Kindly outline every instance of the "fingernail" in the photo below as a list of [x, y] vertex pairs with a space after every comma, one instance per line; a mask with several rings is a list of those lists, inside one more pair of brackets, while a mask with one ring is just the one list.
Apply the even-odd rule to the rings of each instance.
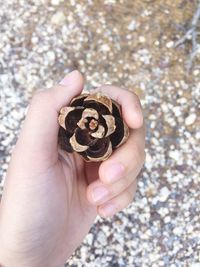
[[112, 183], [117, 181], [121, 178], [123, 177], [125, 169], [123, 165], [120, 163], [114, 163], [112, 164], [108, 167], [107, 168], [105, 172], [105, 179], [108, 181], [106, 182]]
[[105, 188], [101, 186], [94, 188], [92, 194], [92, 198], [95, 203], [98, 202], [102, 201], [102, 200], [108, 196], [108, 190]]
[[116, 207], [112, 204], [110, 203], [106, 205], [101, 208], [101, 211], [102, 215], [106, 217], [114, 215], [116, 211]]
[[75, 70], [71, 72], [64, 77], [59, 83], [60, 85], [64, 85], [65, 86], [75, 82], [77, 78], [76, 73], [77, 75], [77, 72], [79, 71]]

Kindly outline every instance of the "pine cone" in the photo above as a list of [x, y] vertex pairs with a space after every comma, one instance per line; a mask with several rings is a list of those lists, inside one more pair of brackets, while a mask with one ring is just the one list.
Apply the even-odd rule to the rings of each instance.
[[97, 93], [95, 94], [83, 94], [76, 97], [71, 101], [70, 106], [61, 108], [58, 120], [60, 125], [59, 134], [59, 143], [62, 149], [66, 150], [68, 152], [76, 151], [87, 161], [102, 161], [107, 159], [111, 154], [113, 150], [121, 145], [127, 140], [129, 133], [129, 129], [123, 120], [120, 107], [117, 103], [101, 93]]

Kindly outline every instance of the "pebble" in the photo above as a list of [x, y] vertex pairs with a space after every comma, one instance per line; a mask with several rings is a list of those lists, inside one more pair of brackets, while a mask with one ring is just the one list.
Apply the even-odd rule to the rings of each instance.
[[146, 40], [147, 39], [143, 36], [139, 36], [139, 41], [140, 43], [144, 43]]
[[51, 5], [58, 6], [60, 4], [60, 0], [51, 0]]
[[188, 126], [192, 125], [195, 121], [197, 117], [196, 114], [192, 113], [194, 114], [191, 114], [187, 117], [186, 117], [185, 121], [185, 125]]
[[105, 44], [103, 44], [100, 49], [101, 51], [105, 52], [109, 52], [110, 50], [110, 49], [109, 45]]
[[200, 71], [197, 69], [193, 71], [193, 73], [196, 77], [197, 76], [200, 74]]
[[128, 26], [128, 30], [133, 31], [138, 27], [136, 26], [138, 26], [136, 21], [134, 20], [132, 20]]
[[177, 150], [172, 150], [170, 151], [169, 152], [169, 157], [175, 160], [176, 161], [180, 160], [180, 159], [182, 155], [181, 156], [181, 151]]
[[175, 47], [174, 46], [174, 42], [172, 41], [170, 41], [166, 43], [166, 47], [169, 48]]
[[52, 51], [47, 51], [46, 56], [47, 54], [48, 60], [52, 63], [54, 63], [56, 56], [54, 52]]
[[163, 189], [162, 187], [158, 196], [158, 200], [162, 202], [165, 202], [168, 198], [170, 194], [170, 192], [168, 188], [167, 187], [163, 187]]
[[66, 18], [64, 13], [62, 12], [64, 11], [58, 11], [52, 16], [51, 20], [52, 24], [58, 25], [58, 26], [63, 24], [65, 22]]

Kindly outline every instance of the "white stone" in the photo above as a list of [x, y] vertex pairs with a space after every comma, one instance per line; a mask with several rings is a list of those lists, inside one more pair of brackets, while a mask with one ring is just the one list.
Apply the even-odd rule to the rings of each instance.
[[137, 28], [137, 22], [134, 20], [132, 20], [128, 26], [128, 30], [133, 31]]
[[93, 240], [93, 236], [90, 232], [87, 236], [87, 242], [91, 247]]
[[181, 107], [180, 106], [175, 106], [173, 109], [173, 111], [176, 117], [182, 116], [180, 115], [182, 114]]
[[192, 113], [194, 114], [190, 114], [187, 118], [186, 116], [185, 123], [185, 125], [189, 126], [190, 125], [191, 125], [195, 122], [196, 118], [197, 117], [195, 113]]
[[2, 124], [0, 124], [0, 132], [2, 132], [2, 133], [6, 131], [6, 127]]
[[174, 46], [174, 42], [172, 41], [170, 41], [166, 43], [166, 47], [169, 48], [175, 47]]
[[168, 107], [167, 103], [162, 103], [161, 106], [162, 111], [165, 113], [169, 111], [169, 107]]
[[60, 0], [51, 0], [51, 4], [56, 6], [60, 4]]
[[171, 217], [170, 216], [166, 216], [164, 219], [165, 224], [166, 223], [169, 223], [171, 221]]
[[48, 59], [52, 62], [54, 62], [56, 57], [54, 52], [52, 51], [48, 51], [47, 54]]
[[167, 215], [169, 212], [169, 210], [167, 208], [163, 207], [162, 207], [158, 209], [158, 213], [163, 217]]
[[164, 202], [167, 200], [170, 194], [170, 192], [168, 188], [167, 187], [163, 187], [160, 191], [160, 193], [158, 199], [159, 201]]
[[146, 40], [144, 36], [139, 36], [139, 41], [140, 43], [144, 43]]
[[22, 19], [18, 18], [15, 20], [15, 25], [19, 26], [17, 27], [22, 27], [24, 23], [24, 21]]
[[109, 52], [110, 50], [110, 48], [107, 44], [103, 44], [100, 49], [101, 51], [105, 52]]
[[157, 116], [154, 114], [150, 114], [149, 116], [149, 120], [157, 120]]
[[153, 161], [151, 156], [149, 152], [146, 153], [146, 158], [145, 162], [149, 164], [152, 164], [152, 160]]
[[181, 235], [183, 230], [182, 227], [176, 227], [173, 229], [173, 233], [176, 235], [180, 236]]
[[64, 13], [61, 11], [56, 12], [53, 16], [52, 15], [51, 22], [56, 25], [60, 25], [64, 23], [66, 18]]
[[196, 136], [197, 139], [200, 139], [200, 131], [198, 131], [195, 136]]
[[40, 39], [36, 36], [34, 36], [31, 38], [31, 41], [33, 44], [37, 44], [39, 40]]
[[178, 150], [173, 150], [169, 151], [169, 157], [175, 160], [179, 160], [181, 156], [181, 152]]
[[159, 146], [160, 144], [158, 139], [153, 137], [151, 140], [152, 142], [155, 146]]
[[200, 72], [197, 68], [196, 70], [193, 71], [193, 74], [196, 76], [198, 76]]
[[182, 97], [178, 99], [177, 102], [178, 103], [182, 104], [186, 104], [187, 103], [187, 99], [184, 97]]
[[102, 231], [98, 233], [97, 239], [99, 243], [103, 246], [107, 244], [107, 239], [103, 231]]

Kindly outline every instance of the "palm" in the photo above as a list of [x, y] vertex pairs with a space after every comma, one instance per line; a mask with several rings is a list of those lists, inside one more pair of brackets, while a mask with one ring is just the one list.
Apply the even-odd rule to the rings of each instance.
[[[14, 249], [22, 254], [24, 253], [30, 257], [37, 255], [37, 259], [34, 266], [42, 266], [44, 255], [48, 255], [48, 266], [61, 266], [74, 251], [79, 246], [92, 225], [96, 216], [96, 211], [95, 207], [90, 205], [86, 198], [87, 182], [97, 178], [98, 168], [97, 164], [85, 164], [79, 156], [60, 152], [56, 163], [50, 160], [46, 160], [41, 164], [47, 167], [41, 169], [36, 162], [32, 162], [34, 173], [32, 172], [31, 180], [26, 178], [31, 174], [28, 165], [29, 159], [26, 165], [26, 170], [17, 159], [10, 167], [10, 172], [6, 181], [12, 180], [10, 178], [20, 171], [21, 165], [23, 169], [23, 176], [19, 177], [19, 182], [12, 187], [13, 192], [10, 201], [6, 200], [8, 209], [7, 214], [9, 218], [6, 222], [3, 227], [5, 233], [12, 231], [12, 238], [15, 239], [20, 234], [20, 238], [18, 243], [12, 241], [12, 247], [14, 243]], [[15, 196], [21, 196], [16, 202]], [[20, 210], [24, 210], [23, 215]], [[13, 225], [13, 221], [17, 222]], [[42, 152], [41, 154], [37, 156], [42, 156]], [[8, 182], [8, 188], [10, 183]]]
[[[51, 250], [53, 246], [59, 249], [54, 253], [57, 255], [52, 255], [54, 259], [57, 257], [64, 260], [72, 254], [75, 249], [79, 246], [92, 225], [96, 216], [96, 209], [86, 200], [86, 191], [88, 183], [92, 180], [97, 178], [98, 168], [98, 164], [86, 164], [79, 156], [70, 154], [66, 156], [66, 154], [61, 151], [59, 154], [58, 162], [51, 168], [50, 173], [48, 170], [46, 177], [48, 181], [54, 181], [46, 184], [51, 186], [44, 190], [53, 191], [53, 195], [48, 193], [49, 199], [49, 203], [53, 201], [53, 205], [49, 207], [55, 219], [53, 224], [48, 224], [49, 232], [51, 238], [48, 243], [49, 249]], [[47, 219], [46, 214], [44, 216], [45, 220]], [[45, 210], [52, 216], [49, 211]]]

